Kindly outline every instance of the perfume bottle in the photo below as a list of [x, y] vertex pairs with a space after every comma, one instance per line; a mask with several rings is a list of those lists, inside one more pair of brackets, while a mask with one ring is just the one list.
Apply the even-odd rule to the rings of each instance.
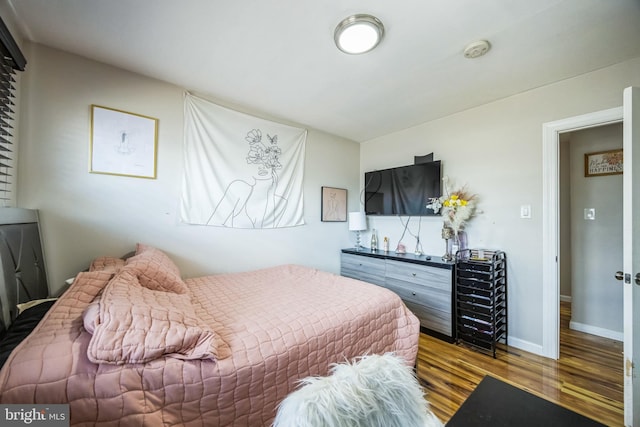
[[371, 251], [377, 251], [378, 247], [376, 231], [377, 230], [373, 229], [372, 232], [370, 248], [371, 248]]
[[383, 239], [383, 248], [384, 252], [389, 252], [389, 241], [388, 237], [385, 236]]

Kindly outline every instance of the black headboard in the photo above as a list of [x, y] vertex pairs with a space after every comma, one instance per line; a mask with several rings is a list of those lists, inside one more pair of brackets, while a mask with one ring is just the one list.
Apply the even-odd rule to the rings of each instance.
[[0, 333], [3, 333], [17, 315], [17, 304], [36, 299], [46, 298], [49, 294], [44, 259], [41, 242], [37, 211], [33, 210], [17, 208], [0, 208], [0, 306], [1, 310], [0, 325]]

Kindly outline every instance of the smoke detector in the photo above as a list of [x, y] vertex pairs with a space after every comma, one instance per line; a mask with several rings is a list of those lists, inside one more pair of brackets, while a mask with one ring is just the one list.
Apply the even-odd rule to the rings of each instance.
[[491, 47], [488, 41], [484, 40], [481, 40], [470, 43], [464, 50], [464, 57], [471, 59], [480, 57], [484, 55], [489, 51]]

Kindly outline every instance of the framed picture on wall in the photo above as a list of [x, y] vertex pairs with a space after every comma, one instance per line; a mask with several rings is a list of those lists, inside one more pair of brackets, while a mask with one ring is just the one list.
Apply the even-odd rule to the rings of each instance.
[[623, 174], [623, 149], [614, 149], [616, 150], [611, 150], [589, 153], [585, 153], [584, 157], [585, 177], [603, 176], [608, 175]]
[[158, 119], [142, 115], [96, 105], [91, 105], [91, 112], [90, 172], [95, 173], [154, 179], [156, 178], [157, 141]]
[[321, 196], [321, 221], [326, 222], [346, 222], [347, 218], [347, 190], [345, 189], [330, 187], [324, 187], [323, 185]]

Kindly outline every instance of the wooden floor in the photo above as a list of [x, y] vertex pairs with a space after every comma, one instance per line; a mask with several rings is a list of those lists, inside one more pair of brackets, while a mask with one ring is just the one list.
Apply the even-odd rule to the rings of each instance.
[[623, 362], [621, 342], [569, 330], [570, 306], [567, 302], [561, 304], [561, 352], [559, 360], [553, 360], [512, 348], [503, 347], [497, 351], [497, 359], [493, 359], [492, 355], [477, 351], [464, 345], [450, 344], [421, 333], [417, 365], [418, 376], [425, 387], [432, 411], [444, 422], [448, 421], [485, 375], [490, 375], [609, 426], [623, 426]]

